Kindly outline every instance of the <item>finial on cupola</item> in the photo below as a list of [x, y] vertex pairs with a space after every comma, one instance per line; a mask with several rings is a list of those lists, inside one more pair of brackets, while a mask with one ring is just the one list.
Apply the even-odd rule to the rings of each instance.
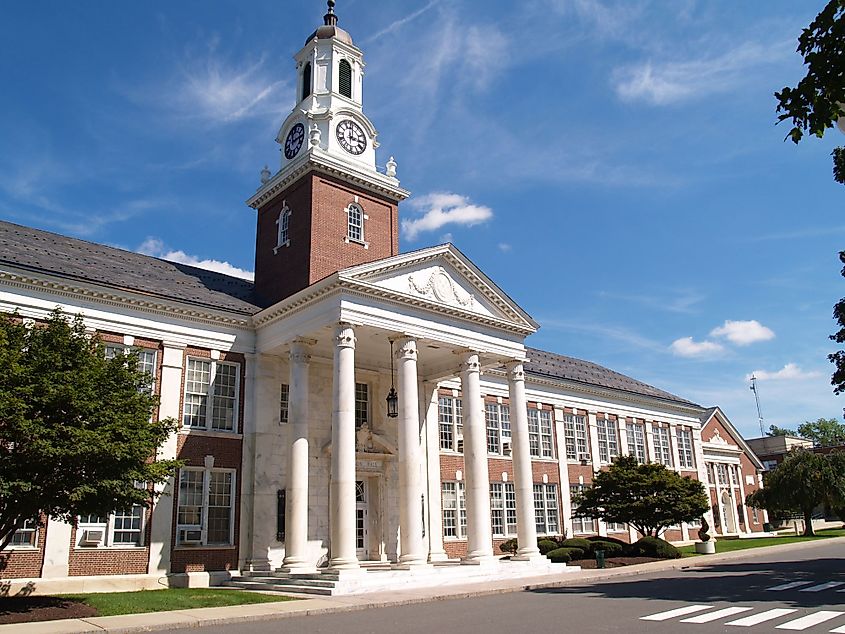
[[324, 21], [325, 25], [330, 26], [335, 26], [338, 20], [336, 14], [334, 13], [335, 1], [333, 0], [327, 0], [328, 10], [324, 17]]

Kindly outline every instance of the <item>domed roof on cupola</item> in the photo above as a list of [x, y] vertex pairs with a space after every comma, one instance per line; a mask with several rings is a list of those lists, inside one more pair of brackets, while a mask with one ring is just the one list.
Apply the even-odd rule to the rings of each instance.
[[328, 39], [335, 38], [349, 45], [353, 45], [353, 41], [351, 35], [346, 31], [337, 26], [337, 16], [334, 12], [335, 0], [328, 0], [328, 11], [324, 17], [324, 24], [316, 29], [306, 40], [306, 44], [315, 38], [320, 39]]

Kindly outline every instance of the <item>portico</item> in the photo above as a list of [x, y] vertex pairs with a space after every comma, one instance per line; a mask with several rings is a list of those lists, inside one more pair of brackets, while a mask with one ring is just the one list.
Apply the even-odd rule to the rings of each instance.
[[[439, 498], [428, 484], [429, 460], [438, 460], [437, 436], [429, 433], [428, 401], [432, 386], [443, 380], [459, 378], [464, 396], [464, 421], [468, 551], [462, 563], [481, 565], [495, 561], [490, 522], [489, 479], [480, 373], [487, 368], [506, 368], [513, 411], [513, 456], [520, 550], [516, 559], [531, 561], [538, 558], [522, 363], [525, 357], [523, 340], [537, 325], [452, 246], [446, 245], [346, 269], [257, 315], [257, 355], [279, 359], [279, 372], [257, 376], [256, 381], [278, 381], [286, 386], [287, 422], [280, 413], [257, 423], [257, 427], [277, 431], [277, 449], [258, 454], [256, 466], [255, 527], [272, 515], [272, 509], [259, 507], [273, 499], [272, 489], [285, 490], [284, 541], [277, 545], [268, 532], [253, 531], [252, 560], [273, 562], [283, 553], [280, 570], [294, 574], [312, 574], [320, 564], [331, 573], [348, 575], [360, 568], [360, 554], [371, 560], [391, 561], [399, 569], [419, 569], [443, 558]], [[394, 384], [398, 395], [397, 417], [387, 416], [384, 398]], [[328, 489], [328, 512], [321, 518], [318, 498]], [[284, 455], [286, 468], [271, 456]], [[434, 531], [440, 538], [425, 539]], [[262, 409], [268, 417], [273, 407]]]

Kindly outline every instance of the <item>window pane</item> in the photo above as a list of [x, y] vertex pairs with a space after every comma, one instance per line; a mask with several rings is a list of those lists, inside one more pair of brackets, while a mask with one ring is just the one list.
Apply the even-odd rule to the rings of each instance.
[[338, 78], [339, 82], [339, 90], [340, 94], [348, 98], [352, 98], [352, 71], [350, 63], [346, 60], [342, 59], [339, 64], [339, 74]]
[[485, 417], [487, 433], [487, 453], [500, 454], [500, 424], [498, 410], [498, 405], [494, 403], [487, 403], [485, 406]]
[[230, 431], [234, 430], [236, 396], [237, 396], [237, 366], [231, 364], [217, 363], [215, 372], [213, 392], [212, 430]]
[[540, 457], [540, 441], [539, 437], [540, 433], [540, 428], [538, 411], [535, 409], [528, 409], [527, 413], [529, 434], [529, 443], [530, 455], [534, 457]]
[[189, 358], [187, 362], [185, 384], [185, 395], [183, 413], [183, 424], [192, 427], [206, 427], [208, 392], [211, 374], [211, 362]]
[[440, 448], [447, 450], [454, 450], [453, 423], [453, 399], [448, 397], [440, 397], [438, 401], [439, 428], [440, 440]]
[[208, 511], [207, 544], [231, 544], [230, 529], [232, 522], [232, 474], [228, 472], [211, 472], [208, 503]]
[[669, 432], [669, 428], [665, 427], [653, 426], [653, 433], [656, 457], [657, 461], [667, 466], [672, 467], [672, 462]]
[[369, 424], [369, 394], [368, 385], [364, 383], [355, 383], [355, 426], [357, 431], [365, 423]]
[[135, 505], [128, 511], [116, 512], [114, 516], [114, 531], [113, 544], [136, 545], [140, 545], [141, 541], [141, 530], [143, 511], [142, 505]]
[[180, 477], [177, 522], [180, 525], [200, 526], [202, 522], [203, 488], [203, 471], [197, 470], [182, 470]]
[[553, 457], [553, 442], [551, 416], [551, 412], [547, 410], [540, 410], [539, 415], [540, 430], [542, 454], [543, 457]]
[[559, 531], [559, 524], [556, 485], [549, 484], [545, 485], [546, 493], [546, 506], [547, 530], [549, 534], [557, 534]]
[[515, 492], [515, 488], [513, 483], [506, 483], [504, 487], [506, 518], [506, 534], [511, 535], [515, 535], [517, 531], [517, 518]]
[[637, 458], [638, 462], [642, 463], [646, 462], [646, 455], [644, 427], [641, 423], [629, 422], [626, 430], [628, 442], [628, 450], [630, 454]]
[[543, 486], [535, 484], [533, 487], [533, 493], [535, 512], [535, 516], [536, 532], [539, 534], [546, 534], [545, 496], [544, 495]]

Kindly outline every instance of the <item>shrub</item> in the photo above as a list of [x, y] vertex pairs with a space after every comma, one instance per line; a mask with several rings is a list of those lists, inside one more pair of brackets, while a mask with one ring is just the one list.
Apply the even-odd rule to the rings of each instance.
[[549, 552], [556, 549], [560, 548], [560, 545], [555, 541], [547, 539], [542, 539], [538, 541], [538, 547], [541, 554], [545, 555]]
[[513, 538], [506, 541], [499, 545], [499, 548], [502, 553], [514, 555], [517, 551], [518, 547], [517, 538]]
[[584, 553], [583, 549], [577, 548], [571, 548], [561, 547], [547, 553], [546, 555], [553, 563], [567, 563], [570, 561], [582, 558]]
[[631, 544], [620, 539], [608, 536], [592, 536], [585, 539], [591, 542], [609, 542], [615, 544], [619, 546], [622, 554], [626, 554], [630, 550]]
[[623, 547], [617, 543], [610, 541], [598, 540], [592, 541], [591, 539], [591, 554], [595, 555], [596, 550], [603, 550], [605, 553], [605, 557], [615, 557], [622, 556], [624, 552]]
[[560, 543], [560, 547], [569, 548], [579, 548], [586, 552], [591, 552], [592, 548], [592, 542], [584, 538], [572, 538], [564, 540]]
[[665, 559], [671, 559], [680, 558], [681, 555], [677, 548], [662, 539], [648, 536], [646, 536], [637, 541], [631, 548], [631, 555], [636, 556], [642, 556], [655, 557]]

